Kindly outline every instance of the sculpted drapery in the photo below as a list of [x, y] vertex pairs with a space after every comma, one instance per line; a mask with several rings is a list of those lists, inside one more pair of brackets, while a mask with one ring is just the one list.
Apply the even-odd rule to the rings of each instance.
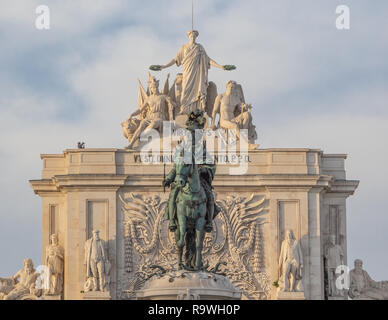
[[188, 112], [196, 109], [198, 102], [206, 99], [208, 83], [208, 71], [210, 68], [210, 59], [202, 45], [197, 43], [187, 43], [181, 47], [175, 58], [176, 66], [182, 66], [183, 70], [182, 91], [182, 99], [181, 103], [184, 111]]
[[[208, 71], [211, 65], [222, 70], [233, 70], [237, 68], [233, 65], [220, 65], [208, 56], [203, 46], [195, 41], [199, 34], [197, 30], [191, 30], [186, 33], [189, 39], [189, 42], [181, 47], [175, 58], [165, 65], [151, 65], [149, 69], [156, 71], [171, 67], [175, 64], [183, 67], [182, 78], [181, 111], [180, 109], [180, 114], [189, 114], [198, 109], [206, 111], [208, 91], [209, 87], [211, 92], [210, 97], [214, 95], [214, 90], [216, 95], [216, 87], [209, 86], [208, 77]], [[214, 101], [210, 101], [210, 104], [214, 104]]]
[[63, 290], [63, 283], [64, 261], [64, 253], [62, 247], [58, 243], [58, 238], [56, 234], [52, 234], [50, 238], [51, 241], [50, 245], [46, 247], [46, 264], [49, 269], [49, 287], [47, 291], [47, 288], [45, 294], [52, 295], [60, 295]]

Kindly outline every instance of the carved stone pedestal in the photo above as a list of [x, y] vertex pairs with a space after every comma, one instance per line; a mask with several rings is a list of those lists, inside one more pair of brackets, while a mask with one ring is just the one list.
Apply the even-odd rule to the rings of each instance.
[[89, 292], [83, 293], [83, 297], [82, 295], [83, 300], [110, 300], [112, 299], [110, 293], [108, 292], [93, 291]]
[[304, 292], [287, 292], [279, 291], [277, 295], [277, 300], [306, 300]]
[[154, 278], [146, 282], [142, 290], [138, 291], [136, 294], [138, 300], [241, 300], [241, 292], [236, 289], [229, 280], [229, 279], [223, 276], [206, 272], [195, 272], [180, 270], [181, 271], [171, 272], [157, 278]]

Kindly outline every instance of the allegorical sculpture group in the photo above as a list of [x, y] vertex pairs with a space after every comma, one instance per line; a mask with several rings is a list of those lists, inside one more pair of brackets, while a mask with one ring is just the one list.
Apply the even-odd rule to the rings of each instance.
[[[209, 127], [214, 130], [220, 128], [225, 130], [233, 129], [237, 139], [241, 139], [240, 130], [245, 129], [249, 132], [245, 139], [250, 148], [256, 148], [255, 142], [257, 135], [251, 114], [252, 106], [245, 103], [242, 87], [234, 81], [228, 81], [225, 93], [218, 95], [215, 83], [208, 80], [208, 69], [212, 66], [225, 70], [233, 70], [236, 66], [229, 65], [221, 66], [209, 57], [201, 44], [195, 43], [199, 33], [193, 30], [188, 32], [189, 42], [182, 46], [175, 58], [165, 65], [153, 65], [149, 69], [157, 71], [167, 68], [175, 64], [183, 67], [183, 72], [178, 74], [172, 86], [169, 86], [169, 74], [161, 92], [159, 90], [159, 81], [149, 73], [147, 90], [144, 88], [139, 79], [138, 106], [136, 111], [132, 113], [128, 119], [121, 124], [124, 136], [128, 139], [130, 149], [141, 147], [139, 140], [142, 133], [146, 134], [152, 129], [156, 130], [162, 135], [163, 121], [175, 122], [180, 115], [188, 115], [192, 112], [198, 110], [204, 111], [204, 116], [207, 120], [205, 126]], [[219, 113], [219, 120], [216, 126], [216, 117]], [[210, 116], [213, 120], [210, 126]]]
[[[172, 170], [163, 182], [163, 186], [172, 186], [165, 212], [165, 219], [169, 221], [169, 230], [175, 233], [176, 243], [178, 250], [178, 264], [180, 268], [198, 270], [202, 269], [202, 248], [205, 232], [211, 232], [213, 221], [219, 211], [215, 203], [212, 188], [212, 182], [216, 169], [216, 164], [197, 163], [198, 158], [195, 154], [196, 145], [201, 143], [201, 137], [196, 137], [194, 133], [195, 129], [204, 129], [206, 125], [212, 129], [233, 129], [237, 139], [241, 141], [241, 130], [245, 129], [249, 132], [245, 139], [247, 144], [255, 147], [254, 143], [257, 136], [255, 129], [252, 123], [251, 106], [246, 104], [242, 87], [234, 81], [228, 81], [225, 93], [218, 95], [216, 85], [208, 80], [208, 72], [211, 66], [226, 70], [232, 70], [237, 67], [230, 65], [220, 65], [208, 56], [203, 46], [196, 42], [199, 32], [193, 30], [186, 32], [190, 42], [183, 45], [175, 57], [165, 65], [151, 65], [150, 70], [158, 71], [175, 65], [182, 66], [182, 73], [178, 74], [173, 85], [170, 89], [168, 75], [162, 91], [159, 91], [159, 81], [149, 73], [147, 90], [139, 82], [138, 107], [122, 125], [124, 135], [128, 140], [130, 149], [141, 146], [138, 142], [142, 134], [147, 134], [151, 129], [162, 133], [164, 121], [175, 122], [180, 115], [187, 119], [185, 126], [191, 133], [192, 140], [189, 148], [180, 146], [182, 150], [178, 153]], [[184, 152], [191, 152], [191, 161], [184, 160]], [[183, 262], [183, 250], [186, 246], [185, 257]], [[220, 117], [216, 125], [216, 117], [219, 113]], [[212, 123], [210, 127], [209, 117], [212, 117]], [[205, 147], [203, 158], [207, 156]]]
[[50, 236], [50, 244], [46, 249], [46, 259], [44, 267], [39, 272], [34, 268], [33, 261], [28, 258], [24, 260], [24, 268], [18, 271], [16, 274], [9, 278], [0, 278], [2, 285], [0, 288], [0, 299], [9, 300], [32, 300], [37, 299], [42, 296], [61, 296], [63, 289], [63, 285], [64, 255], [62, 247], [58, 243], [58, 238], [56, 234]]
[[[63, 299], [64, 281], [64, 263], [65, 255], [62, 246], [59, 245], [57, 233], [50, 236], [50, 243], [46, 249], [46, 255], [45, 264], [36, 271], [32, 260], [28, 258], [24, 260], [24, 268], [20, 270], [14, 275], [9, 278], [0, 278], [0, 300], [18, 300], [57, 299]], [[86, 279], [84, 287], [85, 292], [94, 291], [108, 292], [110, 281], [109, 277], [110, 273], [110, 263], [107, 256], [106, 245], [105, 241], [100, 238], [98, 230], [94, 230], [92, 238], [88, 239], [85, 244], [85, 253]]]

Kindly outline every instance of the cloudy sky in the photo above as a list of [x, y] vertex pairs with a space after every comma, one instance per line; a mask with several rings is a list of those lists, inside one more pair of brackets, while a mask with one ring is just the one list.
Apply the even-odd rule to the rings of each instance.
[[[388, 2], [384, 0], [340, 0], [246, 0], [242, 1], [220, 0], [195, 0], [195, 28], [200, 31], [199, 42], [204, 45], [209, 55], [220, 64], [235, 64], [239, 68], [231, 73], [216, 69], [210, 70], [210, 78], [221, 88], [232, 78], [243, 85], [246, 99], [254, 105], [254, 118], [261, 148], [284, 147], [306, 147], [322, 149], [327, 153], [347, 153], [347, 178], [361, 181], [356, 194], [348, 199], [348, 256], [350, 263], [357, 257], [364, 259], [364, 266], [375, 280], [388, 279], [387, 231], [388, 223], [388, 198], [385, 193], [387, 175], [388, 93], [388, 21]], [[22, 266], [23, 257], [31, 257], [37, 265], [40, 260], [41, 203], [30, 187], [27, 180], [40, 178], [42, 166], [40, 153], [59, 153], [68, 148], [73, 148], [80, 139], [89, 147], [125, 147], [126, 141], [122, 136], [120, 124], [136, 107], [137, 95], [136, 77], [146, 81], [147, 67], [152, 64], [167, 64], [186, 40], [185, 32], [191, 28], [191, 0], [152, 0], [142, 1], [120, 0], [17, 0], [0, 0], [0, 238], [0, 277], [11, 275]], [[42, 3], [48, 5], [51, 11], [51, 30], [35, 29], [35, 8]], [[350, 30], [337, 30], [335, 8], [343, 3], [350, 7], [351, 21]], [[173, 66], [169, 71], [173, 77], [179, 69]], [[160, 74], [163, 80], [168, 72], [164, 71]]]

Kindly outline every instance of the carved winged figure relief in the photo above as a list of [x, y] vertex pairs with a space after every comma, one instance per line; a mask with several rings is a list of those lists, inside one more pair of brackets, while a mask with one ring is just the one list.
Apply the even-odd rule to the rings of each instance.
[[[220, 273], [225, 273], [232, 283], [240, 288], [247, 299], [268, 299], [270, 288], [270, 282], [265, 271], [264, 260], [265, 255], [261, 228], [266, 222], [266, 206], [265, 197], [253, 194], [247, 197], [239, 196], [228, 196], [219, 198], [216, 203], [222, 211], [213, 222], [214, 226], [213, 231], [207, 235], [203, 250], [204, 261], [209, 271], [221, 262], [226, 262], [226, 266], [221, 264], [219, 269]], [[176, 256], [175, 239], [168, 231], [168, 223], [163, 221], [163, 214], [166, 201], [157, 195], [151, 196], [130, 193], [125, 199], [119, 195], [122, 208], [124, 223], [128, 228], [128, 235], [131, 239], [130, 245], [134, 253], [139, 258], [132, 260], [133, 256], [125, 261], [133, 261], [133, 265], [129, 267], [131, 271], [128, 281], [129, 291], [137, 290], [153, 272], [150, 266], [158, 265], [168, 270], [172, 270], [177, 267]], [[133, 252], [129, 250], [125, 252]]]

